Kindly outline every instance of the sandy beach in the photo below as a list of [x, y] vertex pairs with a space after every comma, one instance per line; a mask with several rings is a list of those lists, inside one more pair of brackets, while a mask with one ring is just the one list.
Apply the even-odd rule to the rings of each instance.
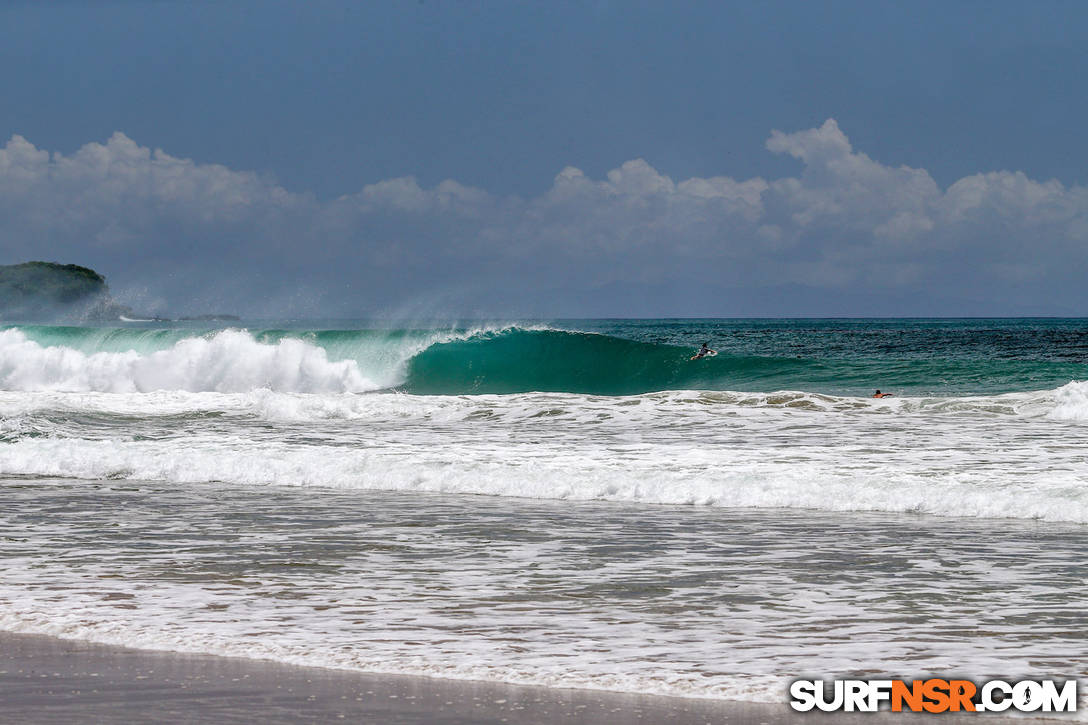
[[[0, 633], [0, 712], [5, 722], [34, 724], [86, 722], [105, 723], [157, 722], [162, 723], [264, 723], [337, 722], [458, 725], [494, 723], [545, 723], [557, 725], [622, 725], [640, 723], [762, 725], [813, 722], [893, 722], [934, 720], [923, 716], [795, 714], [780, 706], [696, 699], [643, 696], [599, 691], [512, 686], [490, 683], [369, 674], [329, 669], [300, 667], [245, 659], [140, 650], [33, 635]], [[941, 716], [941, 723], [977, 722], [977, 716]], [[984, 716], [987, 723], [1037, 722], [1032, 720]]]

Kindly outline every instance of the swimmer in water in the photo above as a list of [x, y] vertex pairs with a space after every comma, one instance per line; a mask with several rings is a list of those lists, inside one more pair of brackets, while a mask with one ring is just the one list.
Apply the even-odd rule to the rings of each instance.
[[882, 393], [878, 388], [871, 397], [874, 398], [878, 398], [893, 397], [894, 394], [890, 393]]
[[699, 351], [689, 359], [693, 360], [700, 359], [706, 356], [711, 355], [716, 355], [716, 351], [708, 348], [708, 343], [704, 342]]

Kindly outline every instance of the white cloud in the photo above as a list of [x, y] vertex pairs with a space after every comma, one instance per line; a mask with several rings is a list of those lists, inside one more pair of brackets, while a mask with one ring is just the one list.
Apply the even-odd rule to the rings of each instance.
[[855, 152], [835, 121], [830, 119], [819, 128], [790, 134], [775, 131], [766, 145], [770, 151], [792, 155], [806, 164], [800, 177], [777, 180], [771, 187], [777, 203], [787, 217], [777, 223], [786, 222], [793, 235], [799, 236], [821, 228], [840, 233], [871, 235], [874, 241], [896, 238], [910, 238], [932, 226], [929, 218], [933, 205], [940, 197], [939, 187], [926, 171], [904, 167], [895, 168], [881, 165], [862, 153]]
[[[683, 286], [694, 282], [751, 287], [793, 283], [837, 289], [878, 285], [909, 288], [947, 277], [950, 263], [976, 261], [960, 269], [965, 285], [984, 290], [995, 285], [1037, 282], [1065, 290], [1066, 298], [1088, 302], [1083, 292], [1071, 289], [1071, 270], [1083, 269], [1088, 227], [1088, 188], [1030, 179], [1020, 172], [998, 171], [965, 177], [943, 190], [925, 170], [885, 165], [854, 149], [834, 119], [797, 133], [772, 132], [767, 149], [791, 156], [801, 163], [800, 174], [779, 179], [712, 177], [676, 181], [641, 158], [629, 161], [596, 180], [570, 165], [558, 173], [548, 191], [532, 199], [498, 195], [449, 180], [427, 189], [411, 177], [383, 180], [328, 203], [287, 191], [265, 176], [169, 156], [116, 133], [105, 144], [89, 143], [70, 156], [47, 152], [16, 135], [0, 150], [0, 237], [6, 262], [41, 257], [132, 269], [131, 277], [174, 269], [207, 267], [210, 257], [221, 277], [231, 265], [287, 285], [302, 278], [330, 288], [342, 282], [361, 295], [367, 290], [407, 296], [449, 278], [481, 286], [495, 280], [528, 288], [585, 287], [628, 281]], [[1019, 264], [1017, 254], [1030, 247], [1032, 262]]]

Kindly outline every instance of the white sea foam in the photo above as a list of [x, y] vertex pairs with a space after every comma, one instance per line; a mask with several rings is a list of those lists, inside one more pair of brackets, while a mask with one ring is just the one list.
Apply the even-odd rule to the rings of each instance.
[[247, 332], [226, 329], [209, 338], [197, 337], [181, 340], [170, 348], [148, 354], [134, 352], [100, 352], [89, 354], [61, 346], [42, 346], [17, 329], [0, 331], [0, 386], [7, 390], [37, 391], [41, 390], [119, 392], [142, 392], [163, 390], [237, 392], [264, 388], [283, 391], [328, 392], [357, 392], [376, 389], [378, 385], [364, 376], [354, 361], [330, 361], [324, 349], [296, 339], [284, 339], [275, 344], [260, 344]]
[[[1083, 564], [1077, 527], [894, 517], [642, 507], [329, 492], [324, 496], [286, 488], [270, 495], [226, 485], [179, 489], [163, 484], [80, 484], [40, 481], [4, 492], [16, 506], [1, 511], [5, 571], [0, 583], [0, 628], [141, 647], [231, 655], [369, 671], [782, 703], [786, 680], [802, 675], [968, 673], [976, 677], [1049, 673], [1083, 677]], [[33, 515], [77, 508], [80, 515]]]
[[1073, 382], [1053, 391], [1054, 407], [1047, 412], [1049, 417], [1056, 420], [1079, 421], [1088, 421], [1088, 382]]
[[943, 419], [979, 417], [1041, 418], [1072, 422], [1088, 420], [1088, 382], [1071, 382], [1057, 389], [989, 396], [896, 398], [880, 400], [797, 391], [757, 392], [713, 391], [671, 391], [631, 396], [599, 396], [557, 393], [529, 393], [513, 395], [423, 396], [384, 392], [364, 395], [349, 393], [312, 394], [260, 387], [242, 392], [221, 393], [166, 389], [145, 393], [113, 392], [101, 395], [94, 391], [68, 392], [51, 388], [29, 390], [0, 390], [0, 417], [53, 411], [152, 416], [219, 413], [231, 415], [252, 415], [269, 421], [298, 422], [334, 420], [409, 419], [457, 421], [490, 418], [513, 420], [536, 417], [570, 421], [612, 420], [634, 424], [669, 422], [661, 416], [734, 417], [766, 408], [797, 412], [803, 422], [805, 414], [836, 414], [914, 417], [933, 414]]
[[[22, 612], [0, 612], [0, 630], [38, 634], [137, 648], [260, 659], [304, 666], [351, 670], [380, 674], [414, 675], [459, 680], [489, 681], [518, 685], [586, 689], [773, 703], [778, 702], [789, 680], [775, 674], [718, 676], [710, 684], [700, 673], [685, 673], [664, 679], [652, 672], [629, 673], [619, 672], [586, 674], [552, 665], [547, 667], [519, 666], [511, 661], [497, 664], [488, 656], [486, 644], [460, 662], [450, 662], [444, 656], [391, 652], [390, 646], [373, 653], [350, 647], [323, 647], [312, 642], [277, 641], [225, 632], [164, 630], [160, 621], [152, 617], [140, 622], [126, 621], [89, 622], [74, 612], [63, 614], [54, 609], [50, 611]], [[190, 602], [193, 607], [207, 606], [207, 598], [193, 598], [190, 591], [175, 592], [174, 603]], [[27, 599], [15, 599], [18, 607], [34, 606]]]
[[115, 394], [1, 393], [0, 472], [95, 479], [112, 478], [177, 482], [223, 481], [246, 486], [277, 485], [400, 491], [428, 491], [546, 499], [603, 500], [738, 507], [788, 507], [843, 511], [912, 511], [948, 516], [1028, 518], [1088, 523], [1088, 430], [1081, 424], [1052, 420], [1054, 393], [1018, 394], [948, 406], [946, 401], [875, 401], [789, 393], [774, 394], [666, 393], [619, 399], [557, 394], [451, 397], [394, 394], [338, 395], [283, 394], [265, 390], [242, 394], [188, 393]]
[[109, 392], [117, 393], [163, 391], [211, 392], [244, 392], [264, 389], [282, 392], [315, 393], [356, 393], [388, 388], [403, 382], [407, 363], [418, 354], [436, 344], [503, 334], [512, 330], [540, 331], [556, 329], [545, 326], [497, 326], [479, 326], [463, 330], [439, 330], [413, 335], [379, 335], [353, 341], [343, 359], [334, 359], [324, 347], [304, 338], [286, 337], [274, 343], [258, 341], [249, 331], [229, 329], [207, 335], [183, 338], [165, 349], [154, 349], [154, 338], [132, 337], [133, 349], [100, 351], [92, 349], [107, 342], [114, 347], [124, 343], [107, 339], [109, 330], [81, 341], [79, 346], [43, 345], [18, 328], [0, 329], [0, 389], [11, 391]]

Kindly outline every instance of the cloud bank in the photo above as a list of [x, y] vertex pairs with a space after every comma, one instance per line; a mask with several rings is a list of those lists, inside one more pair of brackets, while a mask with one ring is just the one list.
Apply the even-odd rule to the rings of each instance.
[[545, 193], [530, 199], [484, 191], [450, 180], [425, 189], [412, 178], [387, 179], [328, 202], [286, 190], [269, 178], [212, 164], [200, 164], [141, 146], [121, 133], [65, 156], [40, 149], [16, 135], [0, 151], [0, 262], [44, 259], [85, 264], [101, 270], [130, 302], [165, 310], [200, 312], [212, 307], [249, 314], [364, 315], [405, 309], [456, 314], [611, 315], [739, 315], [1088, 314], [1084, 277], [1088, 235], [1088, 189], [1001, 171], [969, 175], [942, 189], [924, 169], [887, 166], [854, 149], [834, 119], [796, 133], [772, 132], [767, 151], [797, 159], [799, 174], [781, 179], [713, 177], [675, 181], [641, 159], [630, 160], [598, 180], [571, 166], [561, 170]]

